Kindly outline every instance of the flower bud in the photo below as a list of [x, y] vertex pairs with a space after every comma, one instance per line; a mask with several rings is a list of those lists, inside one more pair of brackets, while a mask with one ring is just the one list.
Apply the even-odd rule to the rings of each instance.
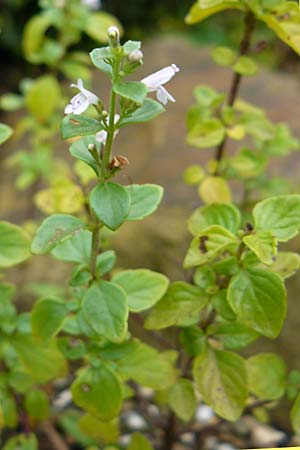
[[119, 46], [120, 40], [120, 34], [118, 28], [115, 26], [110, 26], [107, 31], [108, 37], [109, 37], [110, 45], [113, 47], [115, 47]]
[[128, 56], [129, 61], [132, 62], [141, 62], [143, 58], [143, 54], [141, 50], [137, 49], [135, 50], [133, 50]]

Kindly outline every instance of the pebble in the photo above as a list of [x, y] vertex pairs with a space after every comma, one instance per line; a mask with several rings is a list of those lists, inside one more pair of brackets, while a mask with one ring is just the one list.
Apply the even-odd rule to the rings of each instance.
[[150, 404], [147, 408], [147, 413], [148, 411], [149, 416], [154, 417], [158, 417], [160, 416], [160, 412], [159, 408], [155, 405], [154, 404]]
[[236, 447], [228, 443], [222, 442], [218, 443], [215, 447], [214, 446], [215, 450], [236, 450]]
[[209, 406], [202, 404], [196, 409], [195, 416], [195, 420], [199, 423], [204, 424], [208, 424], [215, 416], [214, 412], [213, 411]]
[[279, 442], [283, 440], [284, 440], [285, 436], [286, 436], [284, 432], [280, 431], [268, 426], [258, 425], [252, 430], [252, 439], [255, 446], [260, 447], [276, 447]]
[[195, 440], [195, 436], [194, 434], [189, 432], [186, 432], [181, 435], [180, 439], [183, 444], [194, 444]]
[[145, 420], [141, 415], [136, 412], [132, 411], [129, 411], [124, 417], [124, 422], [127, 427], [132, 430], [143, 430], [147, 428], [147, 424]]
[[72, 399], [72, 395], [70, 390], [68, 389], [64, 389], [66, 390], [61, 391], [58, 395], [53, 401], [53, 406], [59, 409], [63, 409], [71, 403]]
[[131, 434], [125, 434], [121, 436], [120, 435], [119, 441], [120, 445], [124, 446], [128, 446], [130, 444], [131, 438]]
[[139, 394], [145, 399], [150, 399], [152, 398], [154, 394], [154, 390], [150, 388], [141, 386], [139, 386]]

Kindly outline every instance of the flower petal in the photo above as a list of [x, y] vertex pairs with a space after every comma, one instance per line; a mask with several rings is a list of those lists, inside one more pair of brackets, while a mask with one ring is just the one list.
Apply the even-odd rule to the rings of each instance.
[[164, 87], [160, 86], [156, 91], [156, 96], [158, 101], [165, 105], [167, 104], [168, 100], [173, 102], [177, 101], [175, 99]]
[[175, 73], [179, 71], [179, 68], [174, 64], [171, 65], [160, 70], [156, 72], [141, 80], [141, 82], [145, 84], [148, 88], [151, 91], [155, 90], [160, 86], [168, 82], [175, 74]]

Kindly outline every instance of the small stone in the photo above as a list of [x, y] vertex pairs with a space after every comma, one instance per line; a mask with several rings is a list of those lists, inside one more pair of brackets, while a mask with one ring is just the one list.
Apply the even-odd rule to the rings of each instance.
[[212, 409], [208, 406], [204, 404], [201, 404], [196, 410], [195, 414], [195, 418], [198, 423], [205, 424], [209, 423], [215, 416], [215, 415]]
[[128, 446], [130, 444], [131, 438], [131, 434], [125, 434], [121, 436], [120, 435], [119, 442], [122, 446]]
[[183, 444], [194, 444], [195, 440], [195, 435], [193, 433], [187, 432], [181, 435], [180, 439]]
[[276, 447], [278, 443], [286, 438], [286, 434], [283, 432], [275, 429], [267, 425], [264, 425], [257, 423], [253, 427], [251, 431], [251, 436], [254, 447]]
[[68, 389], [61, 391], [58, 395], [54, 400], [53, 403], [54, 407], [59, 408], [57, 409], [62, 409], [64, 408], [71, 403], [72, 399], [72, 395], [70, 390]]
[[207, 436], [205, 440], [204, 447], [205, 450], [214, 450], [216, 447], [218, 443], [218, 439], [214, 436]]
[[159, 417], [160, 415], [160, 411], [158, 407], [155, 405], [151, 404], [147, 407], [147, 411], [149, 415], [149, 416], [154, 417]]
[[236, 450], [236, 447], [228, 443], [222, 442], [220, 442], [220, 443], [216, 445], [215, 449], [218, 450]]
[[142, 397], [146, 399], [150, 399], [152, 398], [154, 394], [154, 390], [150, 388], [141, 386], [139, 388], [139, 393], [141, 396]]
[[127, 427], [132, 430], [143, 430], [147, 428], [147, 424], [145, 420], [141, 415], [136, 412], [132, 411], [128, 412], [124, 420]]

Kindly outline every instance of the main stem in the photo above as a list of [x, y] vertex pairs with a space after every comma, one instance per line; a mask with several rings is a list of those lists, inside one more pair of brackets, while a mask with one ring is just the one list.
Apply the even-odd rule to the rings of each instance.
[[[116, 95], [112, 88], [110, 97], [109, 108], [109, 119], [106, 142], [104, 148], [102, 156], [101, 165], [101, 175], [100, 179], [102, 182], [105, 181], [109, 172], [109, 163], [113, 141], [115, 129], [115, 122], [116, 100]], [[98, 218], [95, 218], [94, 225], [92, 235], [92, 246], [91, 251], [90, 270], [94, 280], [97, 275], [96, 272], [97, 258], [99, 251], [100, 240], [99, 233], [101, 227], [101, 223]], [[115, 63], [114, 72], [114, 77], [119, 67], [118, 63]]]
[[[244, 35], [241, 42], [239, 52], [239, 56], [246, 55], [249, 51], [251, 43], [251, 38], [253, 34], [255, 27], [255, 17], [252, 12], [248, 12], [245, 18], [245, 28]], [[233, 106], [237, 97], [241, 84], [242, 79], [242, 75], [235, 72], [233, 76], [230, 89], [227, 100], [227, 106]], [[218, 164], [215, 173], [216, 176], [219, 170], [219, 164], [223, 157], [225, 152], [227, 141], [227, 136], [225, 136], [223, 140], [216, 149], [216, 156], [215, 158]]]

